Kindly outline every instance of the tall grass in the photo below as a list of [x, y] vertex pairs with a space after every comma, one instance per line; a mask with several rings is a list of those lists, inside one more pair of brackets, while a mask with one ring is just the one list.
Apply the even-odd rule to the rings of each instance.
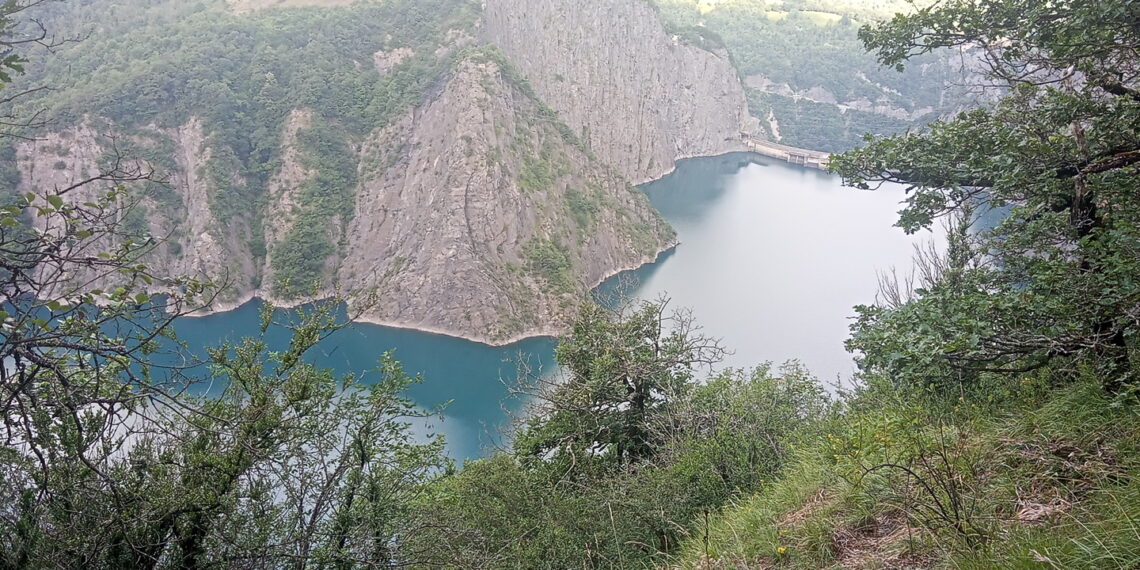
[[[1140, 569], [1140, 408], [1134, 401], [1105, 394], [1094, 377], [1057, 387], [1044, 377], [1013, 380], [1001, 390], [988, 385], [985, 394], [1007, 394], [998, 398], [964, 394], [947, 402], [868, 389], [851, 398], [844, 413], [831, 420], [826, 436], [802, 443], [791, 466], [756, 494], [732, 504], [710, 520], [706, 536], [692, 536], [672, 565], [681, 568], [876, 568], [890, 566], [975, 569], [1021, 568]], [[963, 526], [930, 515], [956, 497]]]

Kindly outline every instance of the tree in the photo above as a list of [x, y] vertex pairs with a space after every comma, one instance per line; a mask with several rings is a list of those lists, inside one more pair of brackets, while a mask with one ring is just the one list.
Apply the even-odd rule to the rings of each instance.
[[750, 371], [729, 370], [701, 379], [699, 370], [722, 355], [720, 345], [701, 334], [687, 311], [669, 311], [667, 301], [659, 300], [612, 309], [588, 303], [556, 351], [565, 374], [524, 386], [532, 404], [515, 437], [513, 450], [471, 462], [435, 481], [418, 509], [429, 523], [409, 542], [429, 555], [430, 567], [614, 568], [647, 566], [666, 561], [685, 537], [700, 532], [702, 516], [739, 496], [756, 491], [765, 479], [771, 480], [790, 457], [793, 443], [820, 426], [830, 407], [819, 383], [800, 366], [792, 363], [775, 371], [767, 364]]
[[[0, 443], [0, 568], [116, 567], [145, 568], [363, 566], [410, 564], [418, 554], [402, 547], [404, 537], [416, 531], [408, 510], [428, 475], [442, 468], [441, 441], [416, 442], [407, 422], [429, 415], [401, 395], [411, 380], [391, 358], [383, 357], [375, 374], [338, 378], [305, 362], [305, 353], [344, 322], [334, 318], [337, 299], [316, 306], [296, 319], [277, 323], [293, 329], [291, 345], [274, 351], [260, 337], [213, 349], [204, 367], [186, 357], [169, 327], [173, 320], [210, 303], [217, 286], [192, 278], [154, 274], [142, 260], [159, 242], [128, 222], [138, 201], [134, 183], [153, 183], [147, 164], [123, 158], [106, 171], [63, 188], [41, 188], [18, 195], [5, 188], [0, 203]], [[0, 41], [25, 25], [14, 18], [39, 1], [0, 3]], [[2, 70], [18, 72], [20, 59], [3, 52]], [[262, 319], [262, 334], [281, 317], [267, 306]], [[0, 101], [0, 115], [6, 114], [10, 100]]]
[[616, 465], [622, 465], [650, 457], [657, 442], [652, 439], [650, 424], [691, 388], [697, 367], [718, 362], [725, 352], [718, 342], [700, 333], [689, 313], [683, 311], [667, 312], [668, 301], [661, 300], [614, 311], [596, 303], [583, 304], [570, 334], [560, 342], [556, 352], [557, 362], [566, 369], [566, 377], [540, 387], [537, 394], [541, 408], [522, 429], [515, 443], [516, 450], [523, 455], [540, 459], [554, 454], [567, 470], [601, 458]]
[[851, 185], [866, 188], [885, 182], [905, 183], [909, 194], [898, 224], [911, 233], [937, 219], [979, 204], [1011, 211], [995, 229], [977, 232], [970, 255], [985, 261], [919, 292], [918, 298], [900, 308], [862, 307], [849, 347], [863, 351], [863, 371], [919, 379], [930, 377], [921, 370], [931, 362], [957, 371], [1020, 373], [1063, 361], [1096, 366], [1108, 387], [1117, 389], [1135, 377], [1136, 332], [1140, 329], [1140, 177], [1136, 176], [1140, 157], [1140, 27], [1140, 6], [1124, 0], [1098, 2], [1009, 0], [985, 2], [954, 0], [933, 5], [859, 32], [865, 44], [886, 65], [902, 69], [909, 57], [947, 47], [961, 48], [978, 62], [981, 76], [1006, 91], [991, 107], [973, 110], [919, 132], [871, 141], [866, 147], [836, 157], [831, 164]]
[[[346, 567], [411, 563], [417, 554], [401, 549], [401, 538], [416, 531], [407, 509], [431, 474], [442, 467], [441, 442], [416, 443], [406, 421], [427, 415], [400, 394], [411, 381], [394, 361], [385, 358], [374, 381], [365, 384], [366, 376], [337, 378], [304, 362], [302, 357], [332, 325], [332, 304], [316, 309], [298, 323], [289, 349], [271, 352], [263, 340], [251, 339], [212, 351], [212, 376], [197, 379], [200, 386], [223, 385], [221, 394], [187, 395], [114, 402], [114, 398], [62, 415], [41, 401], [22, 402], [20, 411], [9, 413], [9, 440], [0, 464], [5, 476], [0, 492], [5, 504], [0, 525], [0, 562], [7, 567], [62, 567], [80, 561], [95, 567], [155, 568], [254, 565], [269, 567], [316, 564]], [[57, 364], [58, 377], [30, 378], [38, 384], [79, 384], [85, 382], [84, 371]], [[13, 446], [13, 424], [31, 436]], [[262, 332], [268, 328], [274, 310], [267, 307]]]
[[[50, 50], [76, 38], [60, 38], [52, 35], [41, 21], [27, 15], [35, 8], [55, 0], [1, 0], [0, 5], [0, 90], [12, 83], [13, 74], [22, 74], [27, 60], [20, 52], [31, 45]], [[17, 136], [22, 130], [42, 125], [37, 115], [29, 118], [6, 112], [0, 112], [0, 139]], [[24, 88], [14, 93], [0, 94], [0, 107], [7, 107], [16, 101], [44, 90], [43, 86]]]

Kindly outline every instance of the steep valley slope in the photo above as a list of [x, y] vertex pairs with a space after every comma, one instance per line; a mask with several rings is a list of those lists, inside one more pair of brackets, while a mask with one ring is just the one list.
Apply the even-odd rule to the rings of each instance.
[[648, 2], [624, 0], [550, 0], [539, 2], [524, 0], [487, 0], [485, 7], [486, 31], [535, 86], [539, 96], [559, 113], [559, 117], [575, 130], [599, 156], [637, 183], [657, 178], [672, 170], [676, 159], [745, 150], [741, 142], [742, 134], [756, 132], [758, 123], [749, 115], [746, 95], [726, 51], [709, 52], [667, 32]]
[[[19, 192], [58, 189], [106, 168], [109, 157], [119, 155], [146, 160], [166, 182], [134, 184], [131, 196], [141, 204], [127, 217], [135, 230], [164, 239], [145, 261], [160, 275], [192, 274], [228, 284], [210, 310], [228, 310], [256, 296], [286, 306], [334, 295], [343, 295], [362, 320], [443, 333], [498, 344], [529, 336], [562, 332], [588, 290], [610, 275], [649, 262], [676, 242], [674, 234], [630, 181], [642, 182], [669, 172], [678, 158], [739, 150], [741, 133], [752, 127], [741, 85], [725, 55], [702, 50], [667, 34], [653, 11], [638, 0], [553, 1], [538, 3], [492, 0], [468, 22], [440, 17], [434, 43], [400, 41], [388, 34], [379, 52], [351, 56], [356, 76], [366, 76], [362, 61], [374, 67], [382, 97], [357, 115], [335, 105], [340, 94], [301, 79], [304, 96], [291, 95], [287, 70], [268, 71], [252, 90], [260, 110], [275, 108], [273, 147], [250, 150], [217, 109], [199, 108], [173, 95], [172, 108], [188, 108], [143, 122], [138, 117], [153, 116], [82, 100], [57, 106], [73, 123], [16, 146]], [[266, 9], [244, 14], [194, 14], [218, 26], [242, 26], [292, 15], [368, 9], [366, 3], [345, 8]], [[88, 202], [104, 190], [96, 185], [68, 195], [69, 201]], [[134, 85], [124, 81], [120, 89], [139, 100]], [[181, 85], [158, 85], [169, 93], [179, 93]], [[380, 117], [363, 123], [355, 117]]]

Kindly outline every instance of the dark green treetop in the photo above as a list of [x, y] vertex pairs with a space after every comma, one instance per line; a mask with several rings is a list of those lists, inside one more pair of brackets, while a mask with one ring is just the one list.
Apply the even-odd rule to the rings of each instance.
[[962, 47], [971, 56], [985, 81], [1005, 91], [992, 106], [967, 112], [918, 132], [871, 141], [867, 146], [836, 157], [832, 164], [850, 185], [866, 189], [887, 182], [905, 184], [909, 192], [898, 224], [910, 233], [931, 226], [936, 219], [953, 217], [974, 207], [1010, 209], [996, 228], [961, 233], [957, 261], [899, 308], [861, 307], [850, 346], [863, 352], [863, 372], [932, 380], [968, 379], [981, 372], [1026, 372], [1061, 359], [1098, 366], [1110, 386], [1129, 379], [1140, 315], [1140, 191], [1140, 91], [1140, 27], [1140, 5], [1122, 0], [1091, 2], [1005, 0], [993, 2], [952, 1], [938, 4], [861, 31], [861, 38], [885, 65], [902, 67], [909, 57], [943, 47]]

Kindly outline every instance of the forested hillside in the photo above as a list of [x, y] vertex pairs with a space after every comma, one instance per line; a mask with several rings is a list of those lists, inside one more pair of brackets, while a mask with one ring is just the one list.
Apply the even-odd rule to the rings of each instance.
[[702, 45], [726, 47], [749, 92], [750, 110], [773, 139], [791, 146], [833, 152], [848, 150], [862, 144], [863, 134], [892, 134], [923, 125], [941, 115], [954, 112], [973, 100], [965, 72], [975, 57], [943, 49], [916, 57], [904, 74], [882, 66], [863, 50], [857, 33], [860, 27], [915, 8], [907, 2], [849, 3], [838, 1], [802, 1], [732, 0], [712, 3], [693, 0], [655, 0], [655, 4], [676, 34]]
[[[235, 12], [227, 2], [70, 2], [38, 4], [44, 23], [62, 42], [51, 56], [33, 61], [12, 87], [52, 86], [15, 100], [14, 113], [36, 117], [38, 140], [8, 139], [7, 179], [21, 181], [6, 188], [17, 195], [45, 185], [63, 187], [114, 165], [144, 164], [151, 181], [131, 186], [130, 230], [162, 240], [146, 260], [162, 275], [192, 274], [227, 283], [213, 308], [225, 311], [256, 296], [289, 305], [339, 293], [367, 308], [361, 319], [501, 343], [524, 336], [565, 330], [571, 310], [591, 287], [613, 273], [645, 264], [673, 243], [672, 232], [605, 157], [600, 158], [539, 99], [525, 77], [477, 35], [481, 11], [472, 1], [369, 2]], [[70, 197], [80, 203], [96, 197], [80, 190]]]
[[[862, 48], [887, 68], [923, 67], [945, 49], [983, 45], [985, 80], [1006, 87], [1001, 99], [833, 157], [832, 168], [849, 185], [869, 192], [891, 183], [909, 188], [897, 224], [909, 233], [946, 223], [946, 243], [916, 251], [916, 273], [883, 280], [878, 297], [856, 308], [848, 343], [860, 367], [850, 389], [830, 392], [797, 362], [710, 372], [726, 351], [687, 311], [664, 300], [584, 302], [591, 276], [654, 255], [675, 236], [609, 161], [637, 151], [591, 145], [581, 102], [561, 96], [569, 126], [524, 74], [545, 78], [542, 59], [574, 50], [557, 33], [535, 38], [529, 63], [512, 63], [524, 44], [481, 45], [475, 5], [444, 0], [232, 12], [227, 2], [0, 2], [0, 141], [4, 141], [0, 236], [0, 566], [7, 568], [961, 568], [1137, 568], [1140, 558], [1140, 5], [1127, 1], [950, 0], [862, 28]], [[232, 266], [231, 277], [267, 280], [265, 295], [304, 298], [301, 279], [350, 281], [372, 268], [385, 277], [368, 295], [350, 298], [349, 319], [379, 306], [460, 317], [473, 330], [512, 334], [502, 323], [566, 324], [556, 349], [557, 375], [522, 375], [511, 387], [525, 405], [509, 440], [484, 458], [454, 463], [428, 421], [446, 410], [417, 408], [405, 395], [413, 379], [379, 346], [377, 368], [339, 377], [310, 363], [320, 341], [346, 324], [338, 291], [288, 314], [265, 309], [253, 337], [220, 343], [195, 363], [171, 323], [226, 296], [227, 282], [170, 273], [183, 258]], [[651, 22], [641, 24], [690, 71], [723, 68], [716, 52], [688, 49], [716, 37], [690, 29], [682, 47]], [[646, 5], [598, 0], [580, 11], [553, 1], [540, 13], [586, 25], [613, 6], [645, 15]], [[690, 124], [645, 136], [658, 151], [665, 142], [735, 143], [740, 133], [704, 132]], [[574, 90], [597, 85], [598, 56], [557, 67]], [[606, 22], [565, 33], [604, 39], [626, 65], [631, 42]], [[499, 0], [495, 32], [544, 28]], [[807, 2], [765, 19], [834, 19]], [[664, 93], [692, 76], [648, 65]], [[821, 78], [834, 92], [870, 97], [867, 85]], [[631, 104], [626, 124], [646, 126], [646, 106]], [[748, 3], [697, 4], [704, 17]], [[935, 94], [916, 85], [905, 94], [917, 105]], [[288, 330], [284, 346], [269, 344], [269, 330]]]

